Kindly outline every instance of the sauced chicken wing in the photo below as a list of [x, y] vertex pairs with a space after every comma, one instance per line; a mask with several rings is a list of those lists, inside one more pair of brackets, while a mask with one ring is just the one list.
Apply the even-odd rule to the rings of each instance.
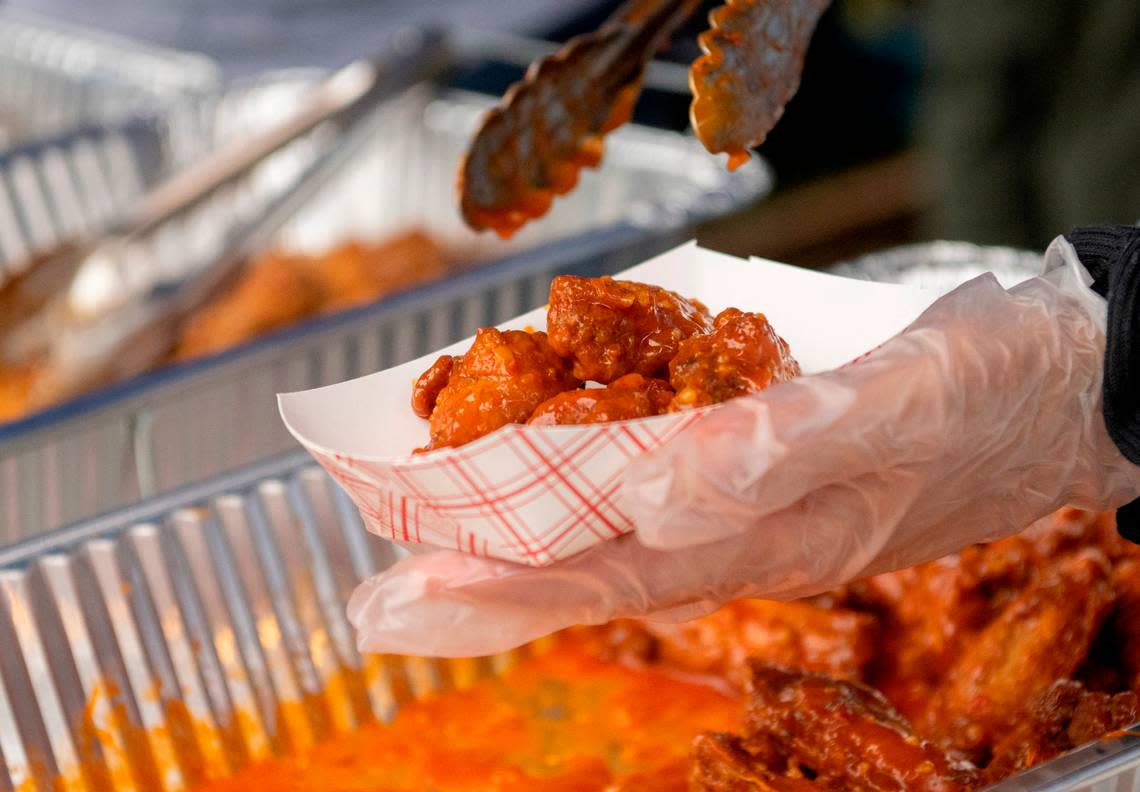
[[844, 597], [853, 607], [871, 609], [883, 622], [882, 639], [870, 681], [909, 718], [915, 718], [926, 704], [933, 688], [939, 684], [962, 649], [1018, 594], [1036, 568], [1037, 558], [1030, 543], [1016, 537], [987, 545], [970, 547], [959, 553], [926, 564], [873, 577], [847, 586]]
[[1067, 733], [1070, 744], [1074, 747], [1101, 738], [1118, 730], [1133, 726], [1140, 722], [1140, 698], [1132, 690], [1112, 694], [1097, 692], [1086, 692], [1078, 703], [1068, 726]]
[[410, 231], [376, 243], [354, 242], [343, 245], [314, 260], [313, 264], [325, 295], [321, 308], [322, 312], [332, 312], [370, 302], [382, 296], [425, 282], [440, 278], [449, 272], [451, 265], [443, 248], [431, 237], [420, 231]]
[[1084, 743], [1098, 739], [1110, 732], [1133, 725], [1140, 719], [1140, 703], [1135, 693], [1124, 692], [1113, 695], [1088, 691], [1080, 683], [1069, 680], [1058, 680], [1030, 706], [994, 748], [994, 757], [983, 773], [983, 781], [987, 784], [996, 783], [1013, 774], [1055, 757]]
[[669, 380], [677, 394], [669, 408], [673, 411], [719, 403], [735, 397], [756, 392], [799, 375], [800, 365], [791, 355], [788, 345], [773, 329], [764, 315], [730, 308], [717, 315], [712, 334], [692, 336], [680, 344], [676, 356], [669, 362]]
[[704, 306], [660, 287], [605, 277], [591, 278], [560, 276], [552, 281], [547, 324], [551, 344], [559, 354], [573, 359], [575, 377], [607, 384], [628, 373], [637, 373], [647, 377], [661, 376], [683, 341], [693, 335], [712, 331], [712, 319]]
[[1069, 748], [1066, 731], [1076, 706], [1084, 690], [1080, 684], [1069, 680], [1059, 680], [1040, 696], [1016, 722], [1011, 729], [994, 747], [992, 760], [983, 772], [983, 779], [989, 783], [995, 783], [1012, 774], [1058, 755]]
[[666, 381], [646, 378], [639, 374], [633, 373], [620, 377], [607, 387], [578, 389], [561, 393], [542, 403], [535, 411], [528, 422], [533, 425], [591, 424], [647, 417], [662, 414], [673, 396], [673, 392]]
[[1126, 686], [1135, 692], [1140, 693], [1140, 560], [1130, 558], [1118, 564], [1113, 573], [1114, 586], [1119, 598], [1111, 623], [1111, 637], [1113, 645], [1117, 648]]
[[[539, 404], [557, 393], [577, 387], [580, 383], [570, 374], [570, 364], [555, 354], [543, 332], [500, 331], [491, 327], [479, 330], [469, 351], [453, 361], [447, 384], [438, 391], [429, 417], [430, 443], [427, 449], [464, 445], [509, 423], [524, 423]], [[446, 366], [438, 361], [418, 380], [413, 392], [413, 408], [423, 409], [432, 401], [429, 395], [441, 379], [439, 369]]]
[[414, 413], [419, 417], [426, 419], [430, 417], [435, 407], [439, 394], [447, 385], [451, 376], [456, 358], [450, 355], [442, 355], [422, 374], [418, 377], [413, 386], [412, 405]]
[[825, 675], [798, 673], [759, 663], [753, 665], [752, 699], [747, 718], [749, 733], [766, 733], [785, 748], [794, 761], [820, 778], [833, 780], [842, 790], [946, 791], [971, 789], [977, 780], [977, 769], [967, 761], [951, 756], [916, 736], [905, 719], [877, 691], [859, 683], [831, 679]]
[[443, 248], [430, 237], [420, 231], [409, 231], [375, 243], [349, 242], [316, 256], [270, 252], [253, 261], [230, 290], [218, 297], [191, 316], [183, 325], [174, 358], [183, 360], [217, 352], [266, 333], [286, 327], [306, 318], [366, 303], [388, 293], [443, 276], [449, 271], [450, 263]]
[[920, 723], [922, 733], [937, 736], [946, 745], [955, 747], [981, 758], [1015, 720], [1023, 707], [1058, 679], [1069, 677], [1081, 665], [1099, 628], [1113, 605], [1114, 595], [1109, 582], [1109, 568], [1104, 554], [1094, 548], [1061, 559], [1047, 568], [968, 645], [948, 671], [945, 680], [934, 693]]
[[765, 753], [755, 754], [746, 741], [737, 736], [720, 733], [708, 733], [697, 736], [692, 749], [693, 762], [689, 788], [695, 792], [818, 792], [841, 788], [825, 781], [812, 781], [800, 775], [788, 775], [776, 771]]
[[269, 332], [287, 327], [302, 318], [317, 313], [325, 297], [320, 279], [306, 257], [272, 252], [252, 263], [233, 288], [189, 317], [183, 325], [175, 354], [176, 359], [185, 360], [217, 352]]
[[709, 616], [685, 623], [647, 623], [646, 628], [657, 641], [657, 662], [680, 669], [719, 676], [740, 689], [746, 687], [751, 673], [748, 659], [755, 658], [797, 670], [827, 673], [838, 678], [860, 679], [864, 668], [874, 653], [877, 626], [873, 616], [848, 610], [822, 608], [799, 602], [786, 603], [747, 599], [734, 601]]

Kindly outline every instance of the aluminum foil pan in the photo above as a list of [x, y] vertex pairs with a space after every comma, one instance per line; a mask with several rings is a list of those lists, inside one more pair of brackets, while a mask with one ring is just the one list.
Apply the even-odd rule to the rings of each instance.
[[[0, 760], [0, 790], [48, 790], [59, 777], [71, 782], [69, 789], [178, 790], [190, 788], [207, 774], [225, 778], [247, 762], [283, 754], [374, 720], [388, 720], [407, 701], [504, 668], [521, 653], [477, 660], [440, 661], [359, 655], [344, 609], [353, 587], [397, 559], [397, 548], [365, 532], [348, 498], [305, 455], [296, 453], [0, 551]], [[993, 788], [997, 792], [1117, 792], [1140, 789], [1140, 737], [1129, 734], [1082, 748]]]
[[49, 251], [57, 244], [78, 234], [96, 233], [105, 228], [171, 168], [201, 152], [210, 139], [205, 126], [209, 108], [221, 91], [219, 70], [202, 56], [161, 49], [115, 36], [99, 34], [7, 8], [0, 8], [0, 283], [30, 257]]
[[865, 280], [907, 284], [945, 291], [949, 291], [964, 282], [987, 272], [992, 272], [1005, 288], [1040, 274], [1043, 267], [1043, 255], [1035, 252], [1005, 247], [986, 247], [963, 242], [935, 241], [898, 247], [874, 253], [850, 261], [838, 263], [827, 269], [834, 274]]
[[183, 113], [197, 101], [217, 96], [221, 87], [219, 69], [207, 58], [148, 45], [119, 36], [98, 33], [6, 7], [0, 10], [0, 151], [17, 144], [87, 126], [118, 123], [125, 118]]
[[[283, 229], [276, 245], [316, 251], [350, 237], [376, 238], [416, 225], [480, 262], [453, 278], [388, 298], [362, 308], [318, 319], [209, 359], [149, 374], [0, 427], [0, 545], [198, 481], [295, 447], [277, 415], [275, 394], [328, 384], [405, 362], [544, 303], [551, 278], [558, 273], [597, 275], [620, 270], [685, 240], [694, 224], [743, 208], [771, 190], [771, 171], [759, 158], [731, 175], [690, 136], [629, 124], [610, 136], [603, 168], [584, 173], [574, 193], [557, 202], [549, 215], [508, 242], [467, 230], [454, 207], [454, 171], [474, 126], [492, 99], [429, 85], [389, 103], [369, 143], [336, 178], [318, 189]], [[129, 268], [129, 288], [141, 293], [168, 278], [177, 279], [205, 244], [218, 243], [232, 218], [247, 215], [314, 157], [322, 142], [318, 130], [266, 161], [246, 184], [201, 206], [196, 220], [160, 235], [161, 251]], [[214, 109], [210, 139], [226, 140], [276, 119], [316, 77], [312, 72], [291, 72], [234, 88]]]
[[62, 136], [22, 144], [0, 153], [0, 283], [15, 274], [28, 259], [63, 242], [107, 227], [154, 183], [166, 167], [165, 135], [158, 123], [141, 119], [94, 127]]

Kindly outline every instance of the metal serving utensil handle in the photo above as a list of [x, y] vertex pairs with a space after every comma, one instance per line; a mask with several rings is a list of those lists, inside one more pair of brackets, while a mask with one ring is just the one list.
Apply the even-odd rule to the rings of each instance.
[[303, 107], [284, 122], [251, 137], [231, 142], [173, 177], [150, 193], [114, 232], [118, 236], [133, 236], [145, 233], [198, 203], [219, 189], [245, 175], [267, 157], [326, 122], [353, 117], [382, 99], [390, 97], [434, 75], [446, 58], [445, 36], [437, 30], [404, 31], [396, 36], [391, 52], [371, 59], [355, 61], [342, 68], [320, 84], [305, 98]]

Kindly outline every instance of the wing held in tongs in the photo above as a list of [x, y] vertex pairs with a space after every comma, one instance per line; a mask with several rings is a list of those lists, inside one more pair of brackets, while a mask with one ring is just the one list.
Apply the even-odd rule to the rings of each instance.
[[506, 93], [499, 105], [486, 115], [459, 168], [460, 209], [467, 224], [477, 230], [493, 230], [507, 238], [525, 223], [546, 213], [555, 197], [575, 188], [581, 168], [597, 166], [602, 156], [604, 135], [629, 120], [647, 63], [699, 6], [699, 0], [630, 0], [596, 31], [574, 38], [554, 54], [532, 65], [525, 78]]
[[818, 20], [831, 0], [729, 0], [710, 14], [710, 29], [698, 37], [703, 54], [691, 65], [690, 80], [693, 97], [690, 114], [694, 131], [708, 151], [729, 154], [729, 168], [734, 169], [748, 160], [750, 148], [762, 143], [781, 117], [785, 107], [798, 89], [807, 49]]

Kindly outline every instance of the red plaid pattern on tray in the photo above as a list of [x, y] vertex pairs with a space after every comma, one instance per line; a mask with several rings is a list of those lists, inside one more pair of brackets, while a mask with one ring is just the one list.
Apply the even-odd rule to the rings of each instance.
[[[461, 448], [445, 449], [418, 458], [406, 455], [428, 435], [428, 424], [409, 410], [412, 382], [442, 354], [461, 354], [471, 346], [471, 337], [432, 354], [381, 372], [323, 388], [280, 396], [280, 410], [290, 431], [348, 492], [370, 532], [401, 542], [428, 544], [535, 566], [553, 563], [634, 528], [621, 503], [621, 483], [630, 461], [695, 422], [711, 408], [611, 424], [547, 427], [511, 425]], [[914, 321], [937, 296], [924, 289], [843, 278], [758, 259], [746, 260], [700, 248], [690, 241], [614, 277], [654, 284], [700, 300], [716, 312], [729, 306], [764, 312], [788, 343], [806, 375], [832, 370], [867, 354]], [[502, 326], [545, 328], [546, 309], [541, 307]]]
[[634, 421], [550, 429], [511, 425], [468, 445], [401, 461], [379, 462], [313, 450], [315, 458], [344, 489], [358, 509], [369, 532], [400, 542], [425, 543], [536, 566], [545, 565], [632, 530], [632, 522], [619, 506], [617, 495], [629, 460], [665, 442], [706, 412], [701, 410]]

